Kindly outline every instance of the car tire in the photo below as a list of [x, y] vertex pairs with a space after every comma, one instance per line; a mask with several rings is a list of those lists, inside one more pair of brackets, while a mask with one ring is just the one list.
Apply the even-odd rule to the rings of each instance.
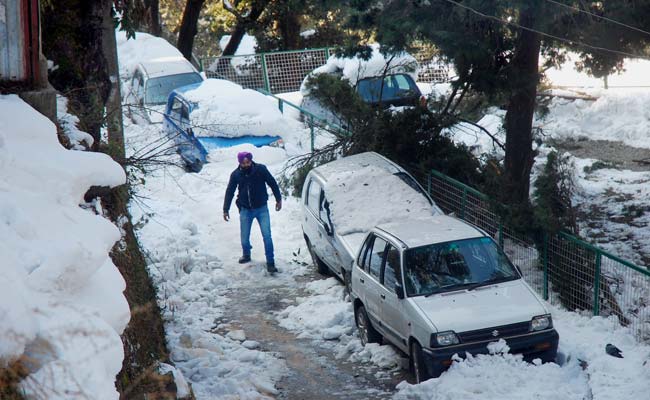
[[364, 306], [360, 305], [357, 309], [355, 315], [355, 320], [359, 333], [358, 331], [363, 346], [369, 343], [380, 343], [382, 338], [381, 334], [375, 330], [371, 323]]
[[198, 159], [191, 162], [187, 161], [185, 161], [185, 168], [187, 172], [196, 173], [200, 172], [202, 168], [202, 162]]
[[[421, 345], [417, 341], [413, 341], [410, 346], [409, 357], [409, 361], [410, 371], [412, 375], [414, 384], [418, 384], [423, 382], [433, 377], [429, 372], [424, 360], [424, 356]], [[439, 376], [443, 372], [441, 371], [435, 375]]]
[[313, 264], [316, 268], [318, 273], [322, 275], [327, 276], [329, 275], [329, 269], [325, 263], [317, 256], [308, 238], [305, 238], [308, 249], [309, 252], [313, 262]]

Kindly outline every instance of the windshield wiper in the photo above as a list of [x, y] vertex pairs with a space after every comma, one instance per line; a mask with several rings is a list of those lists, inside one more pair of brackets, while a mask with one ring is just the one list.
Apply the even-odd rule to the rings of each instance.
[[440, 287], [434, 291], [424, 296], [427, 297], [443, 292], [447, 292], [455, 289], [464, 289], [468, 291], [471, 291], [479, 287], [488, 285], [493, 284], [505, 282], [517, 279], [519, 277], [514, 276], [510, 277], [506, 277], [490, 279], [485, 281], [479, 282], [460, 283], [452, 284]]

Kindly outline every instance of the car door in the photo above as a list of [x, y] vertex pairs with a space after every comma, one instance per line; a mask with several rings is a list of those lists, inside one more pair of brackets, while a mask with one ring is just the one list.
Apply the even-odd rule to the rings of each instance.
[[305, 218], [306, 224], [309, 228], [307, 234], [310, 242], [314, 251], [319, 258], [329, 266], [331, 262], [328, 257], [332, 251], [327, 248], [331, 247], [328, 241], [328, 233], [323, 222], [320, 217], [323, 197], [323, 191], [321, 183], [316, 179], [313, 176], [308, 183], [306, 203], [307, 212]]
[[[328, 260], [328, 265], [332, 271], [338, 274], [342, 277], [342, 273], [341, 269], [343, 265], [344, 261], [341, 256], [343, 249], [341, 249], [334, 233], [335, 228], [332, 222], [330, 205], [325, 190], [323, 189], [320, 201], [319, 218], [322, 224], [322, 228], [326, 234], [324, 238], [327, 243], [326, 252], [327, 250], [326, 256]], [[349, 259], [345, 261], [349, 267], [351, 260]]]
[[392, 341], [401, 345], [406, 345], [405, 341], [408, 336], [408, 323], [404, 309], [404, 301], [398, 298], [396, 291], [397, 287], [403, 287], [401, 263], [401, 253], [398, 247], [391, 243], [388, 243], [385, 252], [385, 261], [382, 267], [381, 278], [382, 285], [379, 291], [381, 318], [386, 332]]
[[385, 261], [385, 252], [387, 244], [387, 240], [375, 235], [372, 245], [372, 247], [367, 256], [366, 268], [367, 278], [365, 283], [366, 293], [366, 308], [370, 317], [375, 321], [379, 323], [374, 326], [383, 332], [383, 325], [381, 307], [381, 297], [382, 292], [381, 277], [381, 270]]

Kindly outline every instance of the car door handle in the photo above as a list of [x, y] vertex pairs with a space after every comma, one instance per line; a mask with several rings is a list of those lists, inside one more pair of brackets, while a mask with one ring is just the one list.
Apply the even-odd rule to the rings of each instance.
[[386, 298], [384, 294], [381, 294], [380, 297], [385, 300], [385, 298]]
[[363, 278], [359, 278], [359, 279], [361, 283], [365, 283], [365, 280]]

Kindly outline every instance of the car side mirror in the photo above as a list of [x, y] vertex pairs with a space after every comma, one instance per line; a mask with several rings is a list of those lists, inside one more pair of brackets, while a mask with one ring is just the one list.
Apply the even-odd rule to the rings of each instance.
[[403, 287], [399, 284], [398, 283], [395, 287], [395, 292], [399, 300], [400, 299], [404, 299], [405, 297], [405, 295]]

